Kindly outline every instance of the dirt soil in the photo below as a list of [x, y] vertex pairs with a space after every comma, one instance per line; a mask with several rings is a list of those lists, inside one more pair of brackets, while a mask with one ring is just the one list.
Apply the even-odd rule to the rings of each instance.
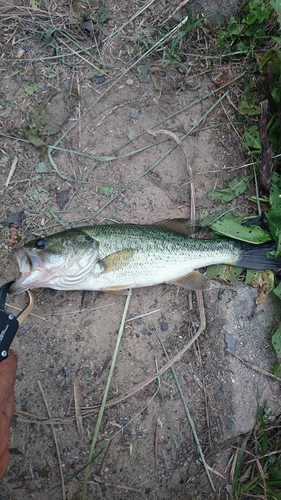
[[[138, 19], [105, 44], [101, 42], [126, 22], [142, 3], [107, 0], [106, 5], [93, 2], [90, 9], [94, 33], [82, 28], [81, 21], [89, 12], [82, 2], [72, 2], [69, 9], [62, 1], [57, 9], [51, 1], [48, 13], [44, 1], [39, 12], [26, 7], [19, 10], [2, 1], [3, 8], [12, 7], [2, 18], [1, 49], [1, 160], [0, 179], [1, 193], [0, 221], [13, 217], [22, 241], [33, 236], [48, 234], [68, 227], [108, 221], [150, 223], [167, 218], [190, 217], [190, 187], [186, 161], [192, 167], [196, 192], [196, 210], [198, 217], [219, 209], [205, 195], [215, 187], [225, 187], [230, 179], [248, 173], [243, 146], [238, 133], [242, 130], [234, 105], [240, 92], [239, 83], [227, 84], [244, 71], [238, 64], [209, 66], [207, 61], [196, 62], [196, 52], [204, 49], [204, 41], [197, 32], [184, 40], [182, 63], [178, 68], [161, 61], [162, 53], [147, 59], [120, 77], [145, 47], [153, 11], [147, 11], [143, 26]], [[54, 432], [57, 437], [67, 500], [80, 499], [87, 459], [106, 383], [126, 297], [99, 293], [95, 301], [91, 293], [45, 291], [35, 291], [35, 309], [20, 328], [13, 343], [18, 359], [16, 390], [16, 414], [12, 422], [10, 466], [0, 486], [0, 499], [63, 499]], [[125, 499], [197, 499], [228, 498], [231, 449], [221, 454], [224, 423], [218, 410], [216, 420], [208, 418], [217, 403], [206, 390], [205, 381], [212, 358], [211, 342], [206, 334], [174, 366], [191, 413], [208, 465], [217, 469], [212, 475], [217, 493], [212, 491], [199, 455], [177, 386], [170, 371], [162, 375], [160, 383], [154, 382], [124, 401], [106, 408], [98, 437], [97, 454], [91, 467], [86, 498]], [[154, 373], [167, 362], [159, 340], [160, 335], [170, 357], [175, 356], [199, 328], [199, 318], [195, 296], [173, 286], [163, 285], [133, 291], [108, 401], [123, 394]], [[1, 228], [1, 284], [18, 276], [17, 265], [8, 244], [12, 234], [6, 222]], [[245, 197], [223, 207], [242, 214], [255, 213]], [[155, 137], [148, 132], [153, 128], [169, 130], [182, 139], [187, 156], [165, 133]], [[9, 298], [9, 307], [23, 307], [26, 296]], [[59, 149], [51, 149], [52, 165], [48, 162], [46, 144]], [[16, 166], [9, 182], [8, 176], [14, 159]], [[104, 8], [108, 8], [106, 21], [100, 21]]]

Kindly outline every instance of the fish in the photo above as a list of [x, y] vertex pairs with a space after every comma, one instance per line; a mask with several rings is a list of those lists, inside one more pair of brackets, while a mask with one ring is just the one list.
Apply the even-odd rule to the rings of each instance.
[[267, 257], [267, 253], [275, 247], [272, 242], [256, 245], [219, 237], [205, 239], [199, 236], [186, 219], [175, 219], [157, 222], [151, 225], [125, 224], [107, 224], [78, 227], [35, 239], [14, 250], [21, 276], [11, 286], [9, 290], [10, 294], [19, 294], [29, 289], [40, 288], [51, 288], [57, 290], [90, 290], [121, 293], [126, 289], [151, 286], [163, 283], [171, 283], [192, 290], [201, 290], [205, 288], [207, 279], [198, 269], [214, 264], [226, 264], [261, 270], [277, 269], [281, 267], [281, 256], [274, 259]]

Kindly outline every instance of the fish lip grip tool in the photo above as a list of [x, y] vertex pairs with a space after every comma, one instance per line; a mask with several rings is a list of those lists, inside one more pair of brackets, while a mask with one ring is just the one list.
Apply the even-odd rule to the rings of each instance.
[[26, 292], [28, 296], [28, 303], [20, 313], [16, 316], [10, 312], [5, 309], [6, 296], [13, 281], [6, 283], [0, 287], [0, 362], [8, 357], [9, 349], [12, 342], [19, 327], [27, 317], [30, 313], [33, 308], [34, 304], [34, 298], [32, 292], [29, 290]]

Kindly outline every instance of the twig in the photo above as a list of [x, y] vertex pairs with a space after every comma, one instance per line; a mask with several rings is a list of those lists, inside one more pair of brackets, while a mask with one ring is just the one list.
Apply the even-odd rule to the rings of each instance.
[[101, 483], [107, 487], [108, 487], [130, 491], [134, 492], [141, 493], [141, 490], [128, 486], [120, 484], [111, 483], [107, 483], [102, 481], [89, 481], [89, 484]]
[[108, 444], [105, 452], [101, 463], [98, 470], [97, 475], [100, 476], [103, 472], [105, 465], [105, 461], [106, 463], [107, 456], [112, 446], [113, 442], [113, 437], [109, 442]]
[[[40, 316], [33, 313], [30, 313], [29, 316], [32, 316], [44, 321], [49, 321], [45, 318]], [[21, 308], [20, 308], [11, 304], [7, 303], [6, 302], [6, 306], [9, 306], [7, 307], [12, 308], [18, 311], [20, 311], [23, 309]]]
[[156, 421], [155, 433], [154, 442], [154, 446], [155, 464], [155, 471], [159, 470], [158, 469], [158, 444], [159, 430], [159, 426], [161, 426], [162, 425], [160, 420], [159, 417], [158, 417]]
[[168, 18], [164, 20], [162, 24], [161, 23], [160, 27], [167, 23], [177, 12], [189, 2], [189, 0], [183, 0], [176, 8], [168, 17]]
[[[168, 370], [175, 362], [179, 361], [184, 354], [193, 344], [200, 335], [205, 328], [206, 324], [204, 321], [204, 324], [201, 324], [196, 334], [191, 338], [183, 349], [182, 349], [171, 359], [157, 372], [142, 382], [138, 384], [124, 394], [106, 403], [106, 407], [113, 406], [123, 401], [129, 397], [133, 395], [144, 388], [155, 380]], [[196, 294], [200, 292], [201, 291], [196, 291]]]
[[57, 438], [54, 426], [48, 404], [41, 384], [39, 380], [38, 381], [38, 385], [42, 395], [50, 421], [54, 439], [58, 458], [62, 487], [62, 496], [63, 500], [66, 500], [65, 488], [64, 479], [63, 473], [59, 447]]
[[185, 148], [180, 140], [175, 133], [165, 129], [155, 130], [150, 130], [150, 129], [146, 131], [151, 135], [156, 136], [163, 134], [167, 135], [173, 139], [179, 146], [185, 158], [186, 164], [186, 168], [189, 176], [190, 182], [190, 217], [192, 221], [195, 221], [195, 190], [193, 176], [193, 172], [188, 162], [187, 157], [187, 152]]
[[15, 171], [17, 165], [18, 159], [18, 158], [19, 157], [15, 156], [12, 162], [12, 163], [7, 179], [5, 184], [5, 188], [7, 188], [12, 177]]
[[277, 381], [281, 382], [281, 378], [262, 369], [255, 365], [253, 365], [247, 361], [243, 359], [228, 349], [226, 349], [227, 352], [239, 360], [243, 363], [248, 367], [257, 372], [272, 378]]
[[73, 387], [73, 392], [75, 411], [76, 421], [78, 432], [80, 437], [82, 437], [84, 433], [82, 416], [81, 413], [81, 409], [79, 400], [77, 390], [76, 382], [74, 380]]
[[[207, 477], [214, 492], [216, 491], [211, 477], [209, 471], [198, 437], [194, 422], [191, 416], [190, 412], [183, 394], [182, 389], [177, 376], [174, 367], [170, 367], [177, 386], [179, 392], [181, 396], [182, 401], [189, 423], [191, 427], [194, 438], [197, 445], [197, 448], [204, 466]], [[197, 300], [200, 313], [200, 321], [201, 325], [205, 323], [205, 315], [203, 303], [202, 292], [196, 291]], [[163, 350], [168, 360], [169, 360], [169, 356], [167, 352], [163, 342], [155, 325], [154, 326], [161, 344]]]
[[142, 318], [155, 313], [161, 311], [161, 308], [154, 310], [143, 314], [137, 315], [126, 320], [126, 322], [128, 322], [133, 321], [137, 319]]
[[85, 500], [86, 496], [88, 481], [90, 470], [91, 463], [93, 459], [94, 453], [99, 431], [100, 428], [108, 394], [115, 366], [118, 352], [124, 328], [125, 322], [126, 317], [130, 302], [132, 291], [132, 289], [130, 289], [127, 297], [122, 317], [116, 342], [115, 348], [109, 373], [101, 405], [92, 441], [89, 454], [88, 461], [85, 471], [81, 500]]

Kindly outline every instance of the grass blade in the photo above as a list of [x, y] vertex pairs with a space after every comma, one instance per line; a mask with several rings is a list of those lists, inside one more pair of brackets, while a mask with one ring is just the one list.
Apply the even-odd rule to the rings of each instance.
[[128, 310], [131, 297], [132, 291], [130, 288], [126, 301], [116, 342], [115, 348], [109, 373], [103, 397], [102, 402], [97, 421], [95, 428], [88, 459], [88, 463], [86, 467], [83, 485], [82, 492], [81, 500], [85, 500], [86, 496], [88, 482], [91, 464], [94, 454], [96, 444], [101, 423], [111, 382], [121, 340], [125, 323], [126, 317]]

